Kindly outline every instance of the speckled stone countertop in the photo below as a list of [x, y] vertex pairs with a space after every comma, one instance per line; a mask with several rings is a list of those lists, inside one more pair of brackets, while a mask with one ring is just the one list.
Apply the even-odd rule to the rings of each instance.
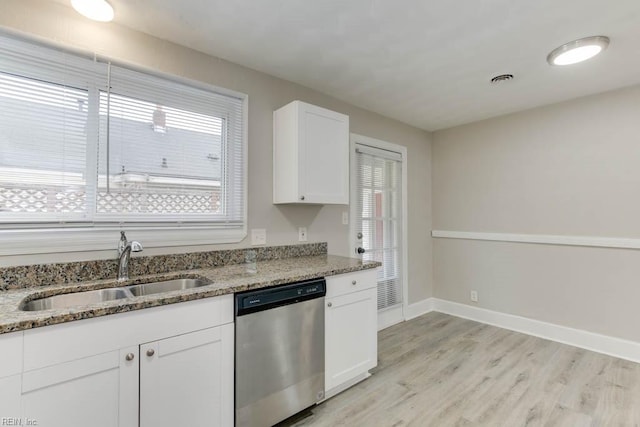
[[[374, 262], [363, 262], [356, 259], [323, 254], [262, 261], [257, 262], [257, 273], [247, 273], [244, 263], [217, 267], [178, 271], [167, 273], [140, 276], [124, 283], [118, 283], [114, 280], [102, 280], [15, 289], [0, 292], [0, 334], [95, 317], [204, 298], [283, 284], [298, 281], [374, 268], [381, 264]], [[71, 308], [37, 311], [21, 311], [20, 306], [25, 302], [44, 297], [72, 292], [125, 286], [134, 284], [196, 276], [210, 279], [214, 283], [203, 287], [124, 299]]]

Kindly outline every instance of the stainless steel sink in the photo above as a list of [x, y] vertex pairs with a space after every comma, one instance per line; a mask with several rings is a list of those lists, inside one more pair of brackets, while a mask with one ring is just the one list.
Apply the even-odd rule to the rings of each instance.
[[24, 311], [36, 311], [52, 309], [61, 309], [109, 301], [117, 300], [161, 293], [179, 290], [190, 289], [212, 284], [213, 282], [207, 279], [201, 278], [184, 278], [178, 279], [134, 285], [117, 288], [112, 288], [90, 291], [63, 294], [29, 301], [21, 305], [20, 309]]
[[133, 297], [128, 290], [119, 288], [111, 288], [91, 291], [71, 293], [59, 295], [33, 300], [26, 303], [21, 306], [21, 310], [26, 311], [37, 311], [51, 309], [61, 309], [84, 305], [129, 298]]
[[182, 278], [184, 279], [179, 279], [157, 282], [136, 285], [128, 286], [127, 289], [135, 296], [141, 296], [154, 294], [178, 290], [190, 289], [213, 284], [210, 280], [199, 278]]

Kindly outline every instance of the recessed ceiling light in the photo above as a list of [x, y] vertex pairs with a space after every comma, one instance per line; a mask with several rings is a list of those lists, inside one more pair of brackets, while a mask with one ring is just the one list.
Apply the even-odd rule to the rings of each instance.
[[584, 61], [591, 58], [606, 49], [609, 44], [609, 38], [605, 36], [593, 36], [572, 41], [561, 46], [555, 49], [547, 56], [547, 60], [550, 65], [569, 65]]
[[103, 22], [108, 22], [114, 19], [114, 8], [105, 0], [71, 0], [71, 4], [75, 10], [84, 16], [90, 19]]

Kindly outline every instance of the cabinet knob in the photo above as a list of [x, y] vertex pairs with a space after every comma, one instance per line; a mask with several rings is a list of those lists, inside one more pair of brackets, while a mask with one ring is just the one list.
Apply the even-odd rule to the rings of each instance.
[[300, 196], [300, 200], [304, 201], [305, 200], [305, 196]]
[[135, 355], [133, 353], [129, 353], [125, 356], [125, 360], [128, 361], [132, 361], [134, 359]]
[[332, 307], [332, 303], [330, 302], [328, 302], [327, 305], [328, 307]]
[[154, 349], [150, 349], [148, 350], [147, 350], [146, 354], [148, 357], [152, 357], [155, 353]]
[[353, 284], [355, 286], [357, 283], [356, 279], [355, 281], [354, 279], [352, 282], [352, 286]]
[[358, 247], [356, 250], [357, 253], [359, 254], [363, 254], [365, 253], [365, 249], [361, 247]]

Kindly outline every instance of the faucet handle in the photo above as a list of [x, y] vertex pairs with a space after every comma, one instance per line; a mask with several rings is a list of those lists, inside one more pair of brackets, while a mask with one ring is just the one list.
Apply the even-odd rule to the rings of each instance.
[[130, 244], [132, 253], [133, 252], [139, 252], [143, 251], [143, 247], [142, 244], [137, 241], [131, 241]]

